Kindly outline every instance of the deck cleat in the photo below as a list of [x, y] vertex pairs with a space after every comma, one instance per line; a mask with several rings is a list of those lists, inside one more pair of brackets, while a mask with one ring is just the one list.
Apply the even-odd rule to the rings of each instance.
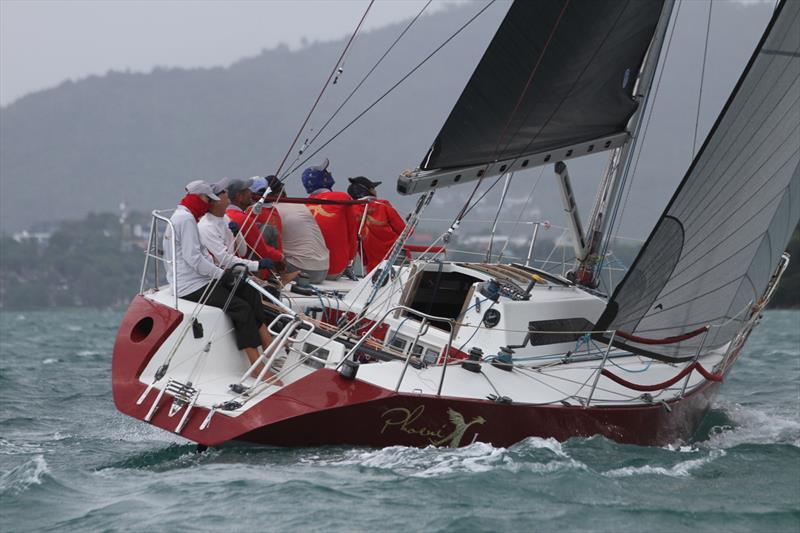
[[230, 411], [234, 411], [242, 407], [244, 404], [236, 400], [229, 400], [225, 402], [220, 406], [220, 410]]

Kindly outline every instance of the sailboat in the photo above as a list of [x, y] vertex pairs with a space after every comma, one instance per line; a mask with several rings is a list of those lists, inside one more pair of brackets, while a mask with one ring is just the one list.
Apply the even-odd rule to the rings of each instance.
[[[673, 12], [672, 0], [514, 2], [419, 168], [398, 177], [399, 192], [420, 195], [404, 232], [379, 266], [360, 279], [304, 288], [290, 284], [277, 296], [251, 278], [240, 280], [261, 291], [274, 340], [254, 366], [236, 347], [229, 322], [220, 309], [182, 300], [161, 279], [171, 266], [159, 246], [161, 233], [170, 229], [167, 213], [155, 211], [141, 286], [121, 322], [114, 349], [112, 374], [115, 406], [123, 413], [207, 447], [233, 441], [285, 446], [352, 445], [463, 446], [478, 441], [504, 447], [530, 436], [561, 439], [599, 435], [624, 443], [661, 445], [689, 439], [705, 416], [776, 288], [789, 259], [782, 253], [800, 216], [800, 2], [781, 1], [729, 99], [635, 261], [609, 296], [598, 290], [597, 281], [611, 226]], [[572, 231], [576, 260], [573, 271], [564, 276], [524, 263], [446, 261], [442, 254], [463, 218], [458, 216], [440, 241], [407, 262], [404, 246], [434, 194], [445, 187], [475, 182], [542, 165], [554, 166]], [[607, 151], [610, 158], [585, 235], [569, 181], [568, 160]]]

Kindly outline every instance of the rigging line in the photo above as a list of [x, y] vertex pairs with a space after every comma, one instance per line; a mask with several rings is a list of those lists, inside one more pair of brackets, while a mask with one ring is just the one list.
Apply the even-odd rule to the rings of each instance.
[[542, 50], [516, 103], [498, 139], [493, 151], [495, 159], [498, 155], [500, 146], [511, 123], [515, 117], [521, 105], [524, 100], [531, 85], [534, 77], [537, 72], [553, 38], [559, 26], [565, 12], [570, 3], [570, 0], [566, 0], [549, 34]]
[[[465, 210], [462, 209], [463, 213], [458, 216], [457, 218], [459, 221], [465, 217], [472, 210], [499, 182], [502, 179], [503, 175], [499, 175], [495, 180], [480, 197]], [[480, 185], [480, 179], [477, 184]], [[468, 203], [464, 205], [467, 207]], [[468, 202], [472, 199], [471, 199], [466, 202]], [[477, 185], [476, 188], [477, 191]]]
[[[734, 149], [742, 131], [749, 126], [753, 119], [760, 115], [761, 109], [768, 100], [763, 100], [754, 106], [749, 103], [764, 84], [773, 87], [783, 82], [784, 76], [793, 73], [792, 69], [784, 68], [773, 68], [773, 63], [779, 57], [771, 56], [768, 62], [762, 66], [763, 71], [773, 74], [777, 69], [778, 73], [774, 79], [760, 77], [742, 102], [737, 104], [739, 109], [747, 109], [752, 110], [743, 127], [741, 123], [740, 116], [736, 116], [731, 125], [736, 127], [729, 127], [720, 133], [715, 133], [718, 139], [715, 145], [709, 144], [703, 160], [698, 160], [696, 168], [690, 168], [696, 173], [707, 173], [707, 167], [715, 160], [714, 172], [723, 161], [730, 161], [727, 155]], [[695, 196], [703, 199], [709, 195], [701, 187]], [[777, 106], [788, 93], [798, 93], [789, 88], [774, 106]], [[718, 151], [727, 146], [722, 156], [718, 156]], [[716, 121], [721, 124], [722, 111]], [[792, 21], [793, 25], [800, 16], [800, 13]], [[729, 135], [735, 135], [732, 141], [728, 141]], [[796, 75], [794, 81], [789, 85], [794, 85], [797, 79]], [[789, 39], [788, 34], [785, 39]], [[780, 45], [784, 44], [785, 40]]]
[[[611, 27], [595, 50], [593, 55], [585, 64], [565, 95], [563, 97], [525, 147], [520, 151], [520, 155], [516, 157], [514, 162], [529, 150], [531, 145], [538, 139], [540, 135], [559, 111], [566, 101], [571, 95], [578, 82], [592, 64], [603, 46], [612, 35], [617, 26], [629, 3], [629, 1], [620, 11]], [[518, 129], [522, 127], [533, 111], [532, 108], [528, 113]], [[557, 22], [556, 27], [560, 20], [560, 16]], [[546, 44], [543, 53], [548, 46]], [[567, 9], [565, 4], [564, 9]]]
[[[545, 54], [549, 47], [551, 41], [571, 0], [566, 0], [545, 43], [543, 48], [516, 103], [514, 108], [509, 116], [503, 129], [498, 137], [496, 144], [493, 150], [493, 159], [497, 158], [501, 144], [508, 128], [515, 117], [519, 108], [523, 101]], [[485, 176], [485, 170], [488, 169], [490, 162], [487, 163], [477, 183], [470, 196], [465, 203], [461, 211], [452, 224], [457, 224], [460, 220], [464, 218], [471, 208], [467, 209]]]
[[486, 254], [486, 261], [487, 263], [491, 261], [491, 255], [498, 223], [502, 207], [505, 201], [514, 173], [510, 172], [507, 176], [505, 181], [497, 211], [492, 224], [492, 230], [488, 247]]
[[[636, 125], [631, 142], [631, 148], [624, 161], [619, 162], [623, 167], [620, 186], [611, 210], [607, 234], [602, 241], [599, 264], [596, 273], [598, 279], [602, 278], [602, 272], [612, 240], [616, 238], [621, 227], [621, 224], [614, 230], [620, 207], [620, 199], [624, 192], [626, 205], [630, 189], [625, 192], [626, 187], [629, 178], [632, 174], [631, 166], [637, 147], [640, 146], [639, 139], [639, 133], [643, 127], [643, 121], [639, 120]], [[644, 136], [649, 124], [663, 73], [666, 66], [666, 62], [675, 28], [681, 4], [679, 4], [675, 14], [665, 55], [652, 103], [648, 97], [642, 103], [642, 114], [647, 110], [647, 123], [644, 127]], [[609, 293], [613, 289], [611, 280], [609, 277]], [[636, 157], [637, 164], [641, 152], [641, 148]]]
[[[736, 250], [726, 257], [713, 263], [710, 268], [693, 277], [665, 293], [659, 293], [659, 297], [663, 298], [683, 288], [687, 285], [706, 275], [716, 267], [729, 261], [756, 243], [764, 239], [768, 232], [757, 234], [755, 238]], [[692, 260], [691, 264], [687, 265], [681, 270], [676, 273], [670, 278], [672, 282], [684, 273], [688, 271], [694, 266], [733, 236], [736, 234], [732, 233], [696, 259]], [[768, 206], [773, 205], [776, 211], [781, 202], [776, 202], [787, 188], [783, 188], [769, 200], [762, 210], [745, 220], [738, 228], [746, 227], [751, 220], [760, 215]], [[750, 264], [752, 264], [755, 257], [751, 257]], [[773, 211], [773, 219], [775, 212]], [[740, 279], [741, 277], [735, 279]]]
[[[457, 350], [462, 352], [468, 343], [469, 344], [478, 332], [484, 329], [480, 325], [479, 321], [478, 325], [472, 326], [468, 324], [463, 323], [459, 323], [460, 326], [465, 328], [468, 327], [474, 327], [475, 330], [466, 341]], [[497, 302], [492, 302], [486, 310], [492, 309]], [[484, 300], [482, 303], [486, 302]]]
[[[756, 93], [752, 90], [745, 97], [741, 96], [746, 85], [756, 74], [751, 74], [756, 67], [762, 46], [774, 35], [770, 32], [766, 32], [762, 37], [757, 48], [751, 56], [745, 69], [715, 122], [709, 134], [700, 149], [700, 156], [690, 165], [689, 172], [700, 172], [708, 160], [713, 158], [720, 146], [726, 146], [725, 140], [729, 132], [734, 131], [736, 128], [722, 128], [727, 118], [728, 114], [736, 103], [736, 109], [748, 108], [749, 99]], [[684, 186], [690, 186], [687, 174], [680, 183], [679, 190], [683, 190]], [[762, 61], [757, 67], [762, 71], [771, 69], [770, 64], [764, 65]], [[786, 32], [781, 41], [790, 40], [793, 35], [791, 32]], [[666, 209], [672, 208], [677, 196], [673, 196]], [[789, 23], [793, 24], [796, 19], [800, 17], [799, 11]], [[774, 16], [768, 28], [772, 28], [776, 20]], [[764, 78], [760, 76], [757, 84], [761, 83]], [[775, 59], [776, 55], [770, 55], [770, 60]], [[720, 142], [712, 143], [712, 137]], [[739, 99], [744, 97], [744, 103]], [[784, 67], [783, 71], [788, 70]]]
[[304, 160], [289, 171], [287, 175], [293, 173], [314, 157], [340, 135], [361, 118], [392, 92], [418, 70], [473, 22], [491, 6], [497, 0], [490, 0], [487, 4], [468, 20], [452, 34], [419, 63], [403, 76], [393, 85], [372, 103], [338, 131], [329, 139]]
[[[729, 147], [710, 171], [706, 172], [706, 166], [694, 174], [706, 174], [710, 176], [716, 175], [717, 179], [713, 180], [704, 180], [702, 184], [709, 183], [708, 189], [695, 191], [692, 195], [698, 198], [696, 203], [693, 198], [684, 210], [675, 209], [675, 215], [682, 219], [693, 220], [692, 213], [705, 213], [722, 192], [717, 186], [722, 185], [732, 187], [732, 183], [722, 180], [740, 159], [745, 160], [737, 166], [740, 168], [751, 162], [754, 155], [758, 153], [764, 145], [773, 138], [776, 130], [787, 127], [785, 117], [779, 118], [769, 130], [763, 134], [765, 125], [774, 118], [776, 109], [791, 92], [787, 91], [785, 95], [779, 99], [760, 123], [753, 129], [753, 133], [744, 137], [747, 148], [743, 146], [738, 151], [734, 149], [742, 134], [740, 133], [730, 141]], [[791, 140], [791, 135], [786, 135], [786, 140], [777, 147], [761, 164], [767, 162], [787, 140]], [[800, 91], [797, 98], [787, 107], [794, 108], [800, 100]], [[758, 145], [754, 146], [753, 142], [758, 135], [764, 135]], [[720, 171], [719, 166], [725, 161], [729, 162], [726, 167]], [[796, 85], [800, 76], [796, 76], [791, 86]], [[726, 157], [732, 150], [736, 153], [731, 158]], [[751, 124], [754, 115], [748, 119], [747, 126]], [[686, 195], [692, 192], [687, 188]], [[795, 131], [796, 127], [788, 133]], [[745, 149], [750, 150], [746, 154]]]
[[[343, 108], [367, 80], [371, 75], [388, 55], [411, 28], [429, 6], [433, 0], [428, 1], [402, 31], [394, 41], [350, 93], [320, 128], [307, 144], [307, 148], [312, 145]], [[303, 152], [301, 151], [293, 163], [292, 167], [299, 159]]]
[[704, 52], [701, 70], [700, 85], [697, 107], [693, 141], [692, 148], [692, 158], [693, 160], [696, 153], [697, 147], [696, 143], [699, 124], [700, 113], [703, 90], [704, 78], [707, 56], [712, 10], [713, 0], [709, 0], [709, 4], [707, 22], [707, 26], [705, 38]]
[[[620, 214], [620, 220], [617, 229], [617, 234], [620, 230], [630, 194], [636, 175], [640, 158], [644, 148], [644, 144], [647, 134], [657, 99], [660, 92], [662, 78], [666, 68], [672, 41], [675, 31], [680, 10], [683, 4], [682, 0], [678, 0], [678, 3], [664, 54], [664, 58], [661, 67], [655, 86], [655, 90], [652, 101], [649, 107], [642, 134], [639, 137], [642, 143], [637, 143], [639, 147], [633, 167], [630, 173], [631, 177], [630, 187], [628, 186]], [[616, 209], [615, 209], [610, 227], [613, 227], [616, 221]]]
[[531, 190], [511, 232], [510, 237], [506, 241], [498, 256], [497, 260], [498, 264], [502, 259], [509, 243], [515, 235], [523, 216], [527, 209], [534, 192], [542, 177], [546, 167], [541, 165], [541, 170], [539, 175]]
[[337, 69], [360, 29], [375, 0], [371, 0], [360, 20], [354, 32], [350, 37], [337, 61], [323, 86], [314, 103], [305, 118], [301, 126], [278, 167], [274, 175], [280, 175], [282, 169], [292, 150], [307, 124], [311, 116], [329, 85], [337, 70]]
[[[755, 190], [749, 193], [747, 198], [738, 205], [734, 207], [729, 206], [729, 216], [723, 218], [712, 228], [708, 228], [714, 219], [713, 216], [704, 223], [704, 229], [710, 229], [705, 236], [700, 232], [696, 235], [698, 238], [696, 244], [690, 248], [682, 250], [682, 257], [687, 258], [701, 245], [706, 243], [706, 239], [717, 233], [719, 229], [740, 213], [740, 209], [748, 203], [768, 185], [774, 185], [773, 180], [787, 165], [793, 161], [789, 158]], [[760, 207], [755, 213], [734, 229], [729, 231], [727, 235], [705, 253], [698, 258], [699, 259], [704, 257], [747, 225], [752, 219], [761, 214], [777, 199], [785, 192], [786, 187], [782, 187], [778, 192], [768, 198], [765, 204]], [[674, 277], [682, 273], [693, 265], [696, 259], [680, 271], [676, 272], [673, 276]], [[746, 180], [751, 180], [756, 176], [756, 172], [746, 177]], [[799, 149], [790, 154], [793, 158]]]

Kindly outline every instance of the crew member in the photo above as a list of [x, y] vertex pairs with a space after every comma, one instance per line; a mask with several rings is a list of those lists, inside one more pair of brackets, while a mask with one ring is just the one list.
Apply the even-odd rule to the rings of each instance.
[[[351, 205], [319, 204], [309, 206], [319, 226], [329, 252], [329, 266], [327, 279], [332, 280], [338, 279], [349, 265], [356, 253], [356, 240], [357, 224]], [[302, 183], [310, 198], [319, 199], [345, 201], [353, 200], [347, 193], [331, 190], [335, 182], [331, 174], [328, 170], [329, 162], [326, 158], [322, 165], [305, 169], [302, 175]]]
[[280, 213], [282, 224], [282, 237], [283, 251], [288, 272], [301, 272], [314, 284], [322, 283], [328, 275], [329, 267], [329, 252], [322, 233], [311, 211], [305, 205], [280, 202], [275, 207]]
[[255, 214], [246, 211], [253, 203], [249, 180], [232, 180], [228, 183], [227, 192], [230, 204], [226, 212], [232, 223], [231, 228], [234, 233], [242, 232], [249, 251], [243, 257], [254, 259], [268, 258], [274, 262], [276, 271], [282, 272], [285, 268], [283, 261], [283, 255], [280, 250], [267, 244], [264, 240], [258, 225]]
[[201, 242], [208, 250], [214, 263], [224, 269], [237, 264], [244, 264], [250, 272], [257, 272], [264, 269], [274, 269], [274, 262], [268, 258], [263, 258], [257, 261], [239, 257], [237, 250], [243, 255], [246, 248], [246, 243], [241, 235], [234, 236], [230, 228], [230, 219], [225, 213], [230, 204], [226, 190], [228, 182], [227, 178], [211, 184], [212, 192], [220, 198], [210, 203], [209, 211], [198, 221], [198, 228]]
[[256, 216], [256, 220], [266, 244], [282, 252], [282, 223], [280, 215], [272, 203], [283, 195], [283, 184], [275, 175], [265, 177], [256, 176], [251, 179], [250, 189], [252, 200], [255, 203], [248, 208], [248, 212], [252, 211], [256, 204], [266, 192], [268, 187], [270, 191], [262, 204], [260, 211]]
[[[350, 184], [348, 188], [349, 195], [354, 199], [369, 200], [369, 205], [354, 205], [353, 209], [355, 217], [360, 229], [359, 235], [361, 239], [360, 249], [366, 270], [371, 271], [384, 259], [394, 245], [397, 239], [405, 228], [405, 222], [388, 200], [377, 198], [376, 187], [382, 183], [380, 181], [374, 182], [363, 176], [349, 178]], [[362, 220], [366, 208], [366, 218]]]
[[[224, 308], [234, 284], [235, 277], [231, 272], [223, 270], [213, 262], [207, 248], [201, 242], [197, 222], [209, 211], [210, 203], [221, 200], [208, 183], [197, 179], [186, 186], [187, 193], [177, 207], [170, 220], [175, 231], [169, 229], [165, 232], [163, 245], [165, 260], [175, 261], [176, 277], [172, 280], [172, 268], [166, 268], [168, 283], [181, 299], [197, 302], [205, 297], [205, 303], [213, 307]], [[237, 292], [230, 300], [226, 312], [233, 322], [237, 347], [245, 352], [252, 364], [259, 356], [258, 346], [266, 348], [271, 341], [263, 316], [263, 309], [257, 309], [241, 296], [237, 288]], [[175, 258], [171, 257], [174, 242]]]

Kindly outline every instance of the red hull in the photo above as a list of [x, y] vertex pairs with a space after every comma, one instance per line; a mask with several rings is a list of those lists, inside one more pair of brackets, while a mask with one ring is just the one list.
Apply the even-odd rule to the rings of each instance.
[[[344, 444], [375, 446], [402, 445], [414, 446], [441, 445], [465, 445], [477, 440], [499, 446], [507, 446], [531, 436], [563, 440], [578, 436], [603, 435], [616, 441], [644, 445], [661, 445], [690, 437], [709, 408], [719, 383], [708, 382], [682, 399], [669, 403], [669, 409], [661, 404], [625, 407], [593, 407], [511, 404], [500, 404], [489, 401], [395, 393], [359, 380], [344, 380], [335, 371], [322, 369], [288, 386], [234, 418], [221, 413], [215, 414], [209, 427], [202, 431], [198, 427], [209, 412], [204, 408], [194, 408], [181, 435], [200, 444], [215, 445], [232, 440], [284, 446], [310, 446]], [[147, 387], [137, 379], [161, 343], [179, 325], [182, 314], [137, 295], [123, 319], [114, 349], [113, 372], [114, 400], [119, 411], [143, 420], [158, 391], [152, 390], [141, 406], [135, 402]], [[167, 408], [172, 399], [166, 394], [151, 423], [169, 431], [174, 430], [183, 411], [169, 418]], [[136, 327], [145, 316], [153, 319], [153, 329], [143, 339]]]

